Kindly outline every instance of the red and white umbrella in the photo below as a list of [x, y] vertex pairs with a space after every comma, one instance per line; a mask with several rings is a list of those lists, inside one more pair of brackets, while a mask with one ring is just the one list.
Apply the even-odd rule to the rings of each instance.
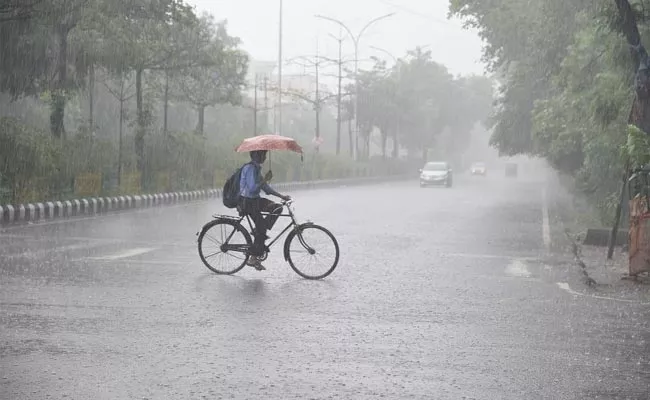
[[294, 139], [279, 135], [268, 134], [266, 135], [262, 135], [251, 137], [246, 139], [236, 148], [236, 152], [248, 152], [262, 150], [287, 150], [302, 154], [303, 152], [302, 148]]

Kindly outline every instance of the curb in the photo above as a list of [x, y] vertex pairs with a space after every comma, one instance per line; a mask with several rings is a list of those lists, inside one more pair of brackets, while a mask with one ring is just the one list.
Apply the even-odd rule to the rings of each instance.
[[[112, 212], [165, 206], [198, 201], [221, 198], [222, 191], [217, 189], [183, 192], [177, 192], [143, 195], [89, 198], [50, 202], [21, 204], [17, 205], [0, 205], [0, 226], [6, 225], [85, 216], [104, 214]], [[407, 177], [402, 175], [384, 177], [360, 178], [345, 179], [280, 183], [273, 185], [276, 190], [289, 192], [293, 191], [332, 187], [339, 187], [345, 185], [361, 185], [403, 179]]]

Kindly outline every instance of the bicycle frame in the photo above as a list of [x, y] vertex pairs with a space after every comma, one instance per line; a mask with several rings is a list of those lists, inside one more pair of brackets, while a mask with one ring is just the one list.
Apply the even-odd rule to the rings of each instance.
[[[278, 219], [282, 217], [287, 217], [291, 218], [291, 222], [266, 246], [270, 248], [286, 233], [291, 229], [297, 227], [298, 223], [295, 218], [295, 215], [288, 204], [286, 207], [288, 213], [282, 213], [278, 215]], [[253, 227], [253, 223], [249, 215], [247, 215], [241, 219], [246, 218], [251, 231], [252, 233]], [[261, 214], [266, 217], [267, 217], [272, 213], [268, 212], [262, 212]], [[285, 208], [284, 204], [280, 207]]]
[[[292, 229], [296, 229], [299, 225], [291, 208], [292, 201], [281, 203], [280, 207], [285, 208], [286, 206], [287, 213], [282, 213], [278, 215], [278, 219], [282, 217], [291, 219], [288, 225], [266, 246], [268, 250], [283, 236]], [[253, 223], [249, 215], [240, 215], [239, 217], [235, 217], [224, 215], [214, 215], [213, 217], [217, 219], [227, 219], [235, 221], [241, 225], [241, 222], [246, 219], [250, 228], [251, 233], [253, 229]], [[237, 251], [237, 250], [242, 251], [242, 245], [229, 245], [227, 244], [236, 231], [234, 230], [227, 238], [223, 246], [224, 248]], [[299, 240], [304, 247], [310, 252], [315, 251], [303, 241], [302, 235], [299, 235]], [[262, 215], [267, 217], [272, 213], [268, 212], [261, 212]], [[247, 245], [245, 250], [248, 250]]]

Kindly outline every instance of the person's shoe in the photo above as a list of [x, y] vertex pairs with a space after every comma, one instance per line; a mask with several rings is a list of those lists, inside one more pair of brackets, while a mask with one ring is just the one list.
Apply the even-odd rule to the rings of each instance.
[[254, 256], [250, 256], [248, 261], [247, 264], [248, 265], [254, 268], [259, 271], [262, 271], [267, 269], [262, 265], [262, 264], [258, 257]]

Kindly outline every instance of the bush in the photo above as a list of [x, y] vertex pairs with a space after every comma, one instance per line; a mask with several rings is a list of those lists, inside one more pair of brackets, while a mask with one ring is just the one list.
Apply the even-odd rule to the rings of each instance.
[[[192, 133], [171, 133], [166, 136], [151, 134], [145, 138], [145, 166], [142, 175], [137, 171], [133, 137], [127, 134], [123, 139], [122, 156], [122, 176], [118, 179], [119, 150], [116, 142], [95, 137], [86, 131], [81, 131], [67, 139], [55, 140], [48, 133], [25, 125], [12, 118], [2, 118], [0, 124], [0, 204], [34, 202], [56, 199], [64, 200], [85, 195], [114, 195], [198, 190], [221, 187], [225, 181], [236, 169], [249, 160], [249, 153], [237, 153], [233, 150], [243, 139], [235, 136], [224, 139], [221, 144], [211, 143], [203, 137]], [[407, 172], [404, 162], [375, 158], [362, 162], [356, 162], [344, 156], [313, 152], [305, 154], [303, 159], [296, 153], [281, 151], [271, 153], [264, 169], [273, 169], [275, 182], [299, 181], [325, 179], [341, 179], [353, 177], [395, 174]]]
[[47, 194], [50, 181], [55, 180], [61, 172], [59, 163], [62, 157], [61, 146], [56, 142], [45, 132], [21, 124], [13, 118], [0, 118], [0, 125], [0, 170], [0, 186], [3, 190], [3, 202], [13, 203], [26, 200], [31, 200], [43, 194]]

